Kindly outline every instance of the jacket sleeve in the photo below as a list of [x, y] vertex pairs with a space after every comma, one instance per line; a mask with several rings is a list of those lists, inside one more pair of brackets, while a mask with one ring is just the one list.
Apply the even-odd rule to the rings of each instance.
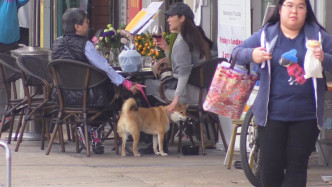
[[23, 6], [27, 3], [28, 3], [29, 0], [18, 0], [17, 3], [18, 3], [17, 6], [18, 9]]
[[97, 50], [94, 48], [93, 44], [89, 41], [86, 42], [85, 50], [85, 54], [89, 62], [97, 68], [105, 72], [111, 81], [112, 82], [116, 85], [118, 86], [124, 82], [125, 78], [116, 72], [108, 63], [106, 59], [106, 58], [99, 54]]
[[332, 72], [332, 39], [331, 35], [328, 35], [325, 31], [321, 31], [322, 37], [322, 48], [324, 52], [324, 58], [322, 63], [323, 69], [327, 71]]
[[237, 46], [233, 49], [232, 55], [232, 59], [236, 58], [235, 57], [236, 54], [237, 56], [237, 60], [236, 64], [243, 65], [244, 65], [248, 64], [253, 61], [252, 58], [252, 53], [255, 48], [260, 47], [260, 39], [262, 31], [262, 29], [256, 32], [247, 39], [241, 44]]
[[179, 40], [181, 41], [179, 42], [173, 46], [172, 54], [172, 66], [174, 75], [173, 76], [177, 78], [178, 82], [177, 87], [175, 93], [176, 96], [181, 96], [186, 94], [186, 86], [193, 66], [192, 61], [192, 55], [189, 49], [189, 48], [188, 44], [183, 40]]

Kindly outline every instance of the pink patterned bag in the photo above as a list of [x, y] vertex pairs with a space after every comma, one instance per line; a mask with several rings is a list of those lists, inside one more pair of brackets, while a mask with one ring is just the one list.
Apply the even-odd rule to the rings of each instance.
[[236, 68], [234, 69], [236, 58], [231, 63], [229, 67], [229, 63], [225, 62], [218, 64], [217, 68], [213, 77], [212, 82], [209, 88], [207, 96], [203, 104], [203, 109], [232, 119], [238, 119], [240, 118], [247, 101], [256, 82], [258, 78], [258, 76], [250, 74], [249, 67], [247, 72]]

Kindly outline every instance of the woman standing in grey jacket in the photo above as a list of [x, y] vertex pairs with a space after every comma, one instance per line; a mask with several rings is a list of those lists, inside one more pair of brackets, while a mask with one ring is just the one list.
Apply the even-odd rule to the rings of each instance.
[[[193, 20], [194, 14], [188, 5], [181, 2], [178, 2], [171, 5], [169, 10], [165, 12], [171, 33], [177, 33], [176, 39], [173, 45], [172, 49], [167, 45], [165, 39], [159, 40], [157, 41], [157, 45], [159, 46], [167, 53], [171, 50], [171, 59], [166, 59], [171, 61], [173, 77], [177, 79], [177, 83], [175, 88], [166, 89], [165, 94], [168, 99], [173, 100], [169, 108], [169, 112], [173, 112], [174, 108], [178, 103], [193, 104], [198, 102], [199, 89], [187, 83], [193, 66], [199, 62], [205, 59], [205, 57], [209, 52], [207, 43], [204, 41], [200, 32], [196, 27]], [[146, 80], [145, 82], [147, 95], [151, 95], [163, 102], [159, 95], [159, 86], [161, 82], [158, 80]]]
[[[314, 14], [309, 0], [279, 0], [279, 1], [272, 16], [264, 27], [243, 42], [244, 43], [235, 48], [232, 55], [238, 55], [237, 63], [242, 65], [253, 62], [259, 66], [260, 80], [260, 85], [259, 92], [253, 105], [253, 111], [258, 128], [260, 139], [260, 146], [262, 154], [262, 167], [260, 175], [261, 181], [263, 187], [302, 187], [306, 186], [307, 171], [307, 166], [310, 154], [313, 150], [319, 134], [319, 127], [323, 126], [324, 96], [326, 89], [325, 77], [321, 78], [314, 78], [304, 79], [303, 74], [304, 60], [307, 49], [306, 44], [308, 40], [319, 40], [323, 47], [315, 47], [314, 52], [315, 59], [318, 59], [322, 66], [324, 71], [332, 71], [332, 39], [318, 22]], [[291, 69], [291, 66], [296, 68]]]

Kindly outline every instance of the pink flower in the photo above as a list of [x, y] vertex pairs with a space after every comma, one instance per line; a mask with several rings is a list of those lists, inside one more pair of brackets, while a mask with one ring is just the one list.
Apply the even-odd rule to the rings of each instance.
[[92, 41], [94, 45], [97, 45], [99, 43], [99, 39], [95, 36], [93, 36]]

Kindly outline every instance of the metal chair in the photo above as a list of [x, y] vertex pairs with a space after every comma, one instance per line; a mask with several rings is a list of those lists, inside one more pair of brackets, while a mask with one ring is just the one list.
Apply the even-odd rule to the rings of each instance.
[[[21, 78], [21, 74], [20, 72], [15, 58], [9, 55], [0, 53], [0, 84], [2, 87], [4, 92], [4, 96], [7, 104], [6, 104], [2, 120], [4, 124], [6, 118], [10, 117], [11, 118], [10, 122], [8, 139], [7, 143], [10, 144], [11, 142], [12, 135], [14, 123], [14, 120], [17, 115], [20, 115], [19, 123], [18, 124], [18, 128], [20, 127], [23, 115], [23, 110], [26, 106], [27, 100], [23, 98], [19, 98], [17, 91], [16, 83], [18, 83]], [[3, 131], [3, 124], [0, 128], [0, 138]], [[17, 139], [18, 129], [15, 135], [15, 140]]]
[[[188, 80], [188, 83], [195, 86], [199, 88], [200, 92], [199, 93], [199, 100], [197, 104], [193, 105], [189, 105], [188, 110], [187, 108], [187, 113], [190, 118], [199, 122], [199, 130], [200, 134], [199, 137], [201, 144], [202, 154], [205, 155], [204, 131], [203, 127], [206, 126], [208, 138], [210, 136], [208, 133], [208, 124], [210, 124], [215, 136], [215, 141], [219, 140], [218, 139], [218, 132], [222, 139], [225, 150], [227, 150], [227, 143], [225, 139], [224, 134], [222, 130], [218, 115], [203, 110], [203, 99], [204, 93], [209, 87], [215, 72], [217, 66], [219, 62], [227, 60], [220, 58], [216, 58], [214, 59], [208, 60], [198, 64], [193, 67], [192, 71]], [[161, 83], [160, 88], [160, 95], [167, 103], [171, 103], [171, 101], [167, 99], [164, 93], [164, 86], [169, 79]], [[180, 124], [178, 151], [180, 152], [181, 142], [181, 138], [182, 132], [181, 132], [186, 124]], [[218, 131], [217, 132], [215, 128], [216, 126]], [[194, 142], [191, 140], [192, 144]]]
[[48, 62], [49, 62], [47, 57], [39, 55], [22, 55], [17, 59], [18, 66], [21, 72], [23, 83], [24, 94], [27, 101], [27, 105], [24, 114], [24, 118], [22, 126], [20, 129], [19, 139], [16, 145], [15, 151], [17, 152], [22, 141], [23, 135], [28, 121], [38, 118], [43, 120], [41, 138], [41, 149], [44, 150], [45, 132], [47, 132], [48, 126], [46, 122], [51, 120], [52, 112], [53, 114], [56, 110], [57, 105], [51, 101], [52, 76], [47, 69]]
[[[90, 106], [88, 101], [89, 99], [89, 90], [103, 84], [108, 81], [109, 81], [107, 75], [102, 71], [87, 63], [73, 60], [59, 59], [50, 62], [49, 67], [53, 76], [53, 80], [56, 89], [58, 106], [59, 109], [55, 127], [53, 131], [52, 136], [47, 149], [46, 156], [50, 153], [55, 134], [60, 131], [60, 137], [62, 132], [61, 124], [67, 120], [76, 125], [84, 124], [84, 138], [87, 156], [90, 156], [90, 147], [87, 124], [94, 122], [104, 114], [108, 112], [109, 117], [105, 121], [109, 120], [112, 114], [117, 109], [113, 105], [115, 101], [119, 96], [119, 89], [113, 85], [114, 95], [110, 102], [106, 105], [100, 106]], [[82, 97], [79, 103], [70, 104], [65, 101], [64, 92], [65, 90], [82, 91]], [[114, 136], [116, 151], [118, 142], [116, 130], [116, 122], [114, 125]], [[80, 152], [77, 130], [75, 131], [76, 143], [76, 151]]]

